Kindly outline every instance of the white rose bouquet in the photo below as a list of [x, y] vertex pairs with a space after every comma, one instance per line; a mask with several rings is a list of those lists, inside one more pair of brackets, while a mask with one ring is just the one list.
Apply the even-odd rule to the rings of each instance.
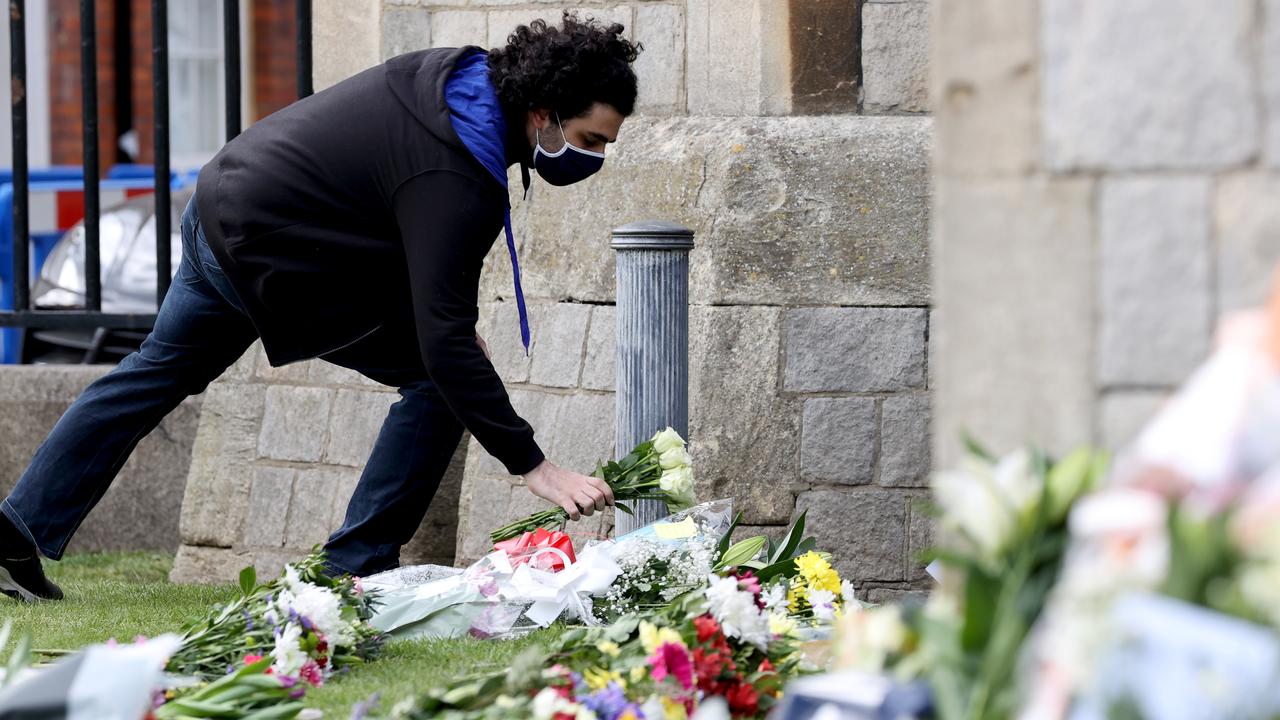
[[[671, 514], [690, 507], [695, 503], [694, 479], [691, 467], [691, 459], [684, 440], [676, 431], [668, 427], [637, 447], [625, 457], [620, 460], [598, 465], [593, 475], [606, 481], [614, 492], [615, 506], [624, 512], [631, 513], [628, 502], [647, 499], [663, 501]], [[538, 512], [494, 531], [489, 536], [495, 544], [541, 528], [549, 530], [561, 528], [569, 518], [561, 507]]]

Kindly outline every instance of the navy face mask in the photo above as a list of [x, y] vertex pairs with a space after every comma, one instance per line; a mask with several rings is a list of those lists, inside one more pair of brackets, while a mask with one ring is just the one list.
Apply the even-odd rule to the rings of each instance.
[[557, 114], [557, 122], [563, 138], [563, 146], [553, 154], [543, 149], [540, 142], [540, 132], [536, 132], [536, 140], [534, 152], [533, 165], [539, 175], [549, 183], [558, 186], [566, 186], [583, 180], [600, 170], [605, 159], [605, 155], [580, 148], [570, 143], [564, 135], [563, 127]]

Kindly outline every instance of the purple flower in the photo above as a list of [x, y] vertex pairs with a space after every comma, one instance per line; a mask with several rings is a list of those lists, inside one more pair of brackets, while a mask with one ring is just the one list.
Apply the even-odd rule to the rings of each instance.
[[581, 701], [584, 706], [591, 710], [602, 720], [614, 720], [626, 710], [629, 703], [622, 688], [616, 682], [610, 682], [608, 686], [584, 697]]

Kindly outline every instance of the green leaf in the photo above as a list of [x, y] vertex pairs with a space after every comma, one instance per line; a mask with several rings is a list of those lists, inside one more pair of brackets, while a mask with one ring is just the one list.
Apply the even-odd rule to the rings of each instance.
[[730, 568], [737, 567], [746, 562], [755, 558], [764, 547], [767, 541], [764, 536], [754, 536], [738, 542], [731, 546], [720, 559], [716, 566], [718, 568]]
[[793, 524], [781, 543], [781, 547], [774, 555], [770, 557], [770, 562], [774, 563], [795, 557], [795, 552], [801, 541], [806, 523], [807, 510], [802, 512]]
[[623, 502], [619, 501], [615, 501], [614, 506], [618, 509], [624, 512], [629, 515], [634, 515], [633, 509], [627, 504]]
[[765, 567], [755, 574], [762, 584], [780, 576], [793, 577], [797, 571], [795, 558], [791, 558], [775, 563], [773, 563]]
[[257, 578], [255, 566], [249, 566], [242, 569], [239, 575], [239, 582], [240, 588], [246, 596], [252, 593], [257, 584]]
[[980, 572], [971, 572], [967, 575], [965, 586], [964, 616], [961, 637], [962, 646], [967, 650], [978, 650], [986, 645], [990, 637], [996, 619], [995, 614], [998, 597], [1001, 591], [1001, 584], [999, 579]]
[[8, 642], [12, 629], [12, 621], [7, 619], [1, 627], [0, 625], [0, 651], [2, 651]]

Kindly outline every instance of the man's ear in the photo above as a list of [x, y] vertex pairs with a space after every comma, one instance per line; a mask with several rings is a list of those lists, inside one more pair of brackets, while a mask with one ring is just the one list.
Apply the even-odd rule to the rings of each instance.
[[534, 108], [529, 111], [528, 115], [531, 126], [538, 130], [545, 130], [552, 122], [552, 113], [550, 109], [546, 108]]

